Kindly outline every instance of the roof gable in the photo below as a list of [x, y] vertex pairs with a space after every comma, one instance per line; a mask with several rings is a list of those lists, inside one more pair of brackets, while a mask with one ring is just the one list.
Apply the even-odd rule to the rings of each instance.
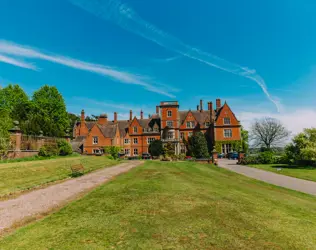
[[224, 125], [223, 118], [225, 117], [229, 117], [231, 120], [231, 125], [238, 125], [239, 123], [238, 119], [232, 111], [228, 104], [225, 101], [225, 103], [218, 111], [216, 115], [216, 124], [219, 125]]

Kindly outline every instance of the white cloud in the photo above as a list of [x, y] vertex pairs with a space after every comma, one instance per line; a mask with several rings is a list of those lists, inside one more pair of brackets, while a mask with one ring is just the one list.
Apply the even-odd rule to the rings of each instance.
[[262, 77], [255, 70], [235, 64], [186, 44], [177, 38], [156, 27], [152, 24], [143, 19], [128, 5], [120, 2], [120, 0], [106, 0], [102, 1], [94, 0], [68, 0], [73, 4], [101, 18], [112, 21], [121, 27], [127, 30], [153, 42], [167, 49], [175, 52], [179, 54], [198, 61], [215, 68], [250, 79], [258, 84], [268, 99], [270, 101], [275, 105], [278, 111], [280, 110], [280, 102], [269, 93], [266, 85]]
[[38, 69], [35, 65], [31, 63], [27, 63], [20, 59], [17, 59], [0, 54], [0, 62], [1, 62], [13, 65], [19, 67], [34, 70], [38, 70]]
[[[67, 57], [54, 54], [41, 52], [40, 50], [16, 44], [6, 41], [0, 41], [0, 52], [3, 54], [9, 55], [17, 57], [37, 59], [43, 60], [62, 65], [76, 69], [90, 72], [98, 74], [104, 76], [108, 77], [126, 84], [130, 84], [137, 85], [141, 86], [147, 90], [153, 92], [173, 98], [176, 97], [170, 93], [172, 89], [165, 86], [161, 86], [156, 83], [149, 83], [149, 79], [145, 77], [109, 67], [103, 65], [90, 63]], [[5, 61], [16, 66], [33, 69], [30, 64], [26, 64], [21, 61], [17, 61], [11, 58], [3, 56], [3, 62]]]
[[275, 118], [281, 121], [286, 128], [292, 132], [292, 135], [296, 135], [298, 133], [302, 132], [304, 128], [308, 128], [315, 127], [316, 129], [316, 110], [308, 109], [298, 109], [290, 111], [285, 111], [282, 113], [257, 112], [245, 112], [235, 113], [240, 120], [242, 125], [247, 129], [249, 129], [252, 123], [255, 119], [259, 119], [265, 117], [270, 117]]

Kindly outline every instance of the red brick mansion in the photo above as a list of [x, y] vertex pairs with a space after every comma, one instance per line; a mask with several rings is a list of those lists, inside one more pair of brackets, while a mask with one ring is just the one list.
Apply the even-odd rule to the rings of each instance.
[[160, 139], [164, 142], [173, 142], [176, 154], [186, 153], [186, 148], [183, 141], [198, 131], [205, 133], [211, 144], [215, 145], [217, 141], [221, 143], [221, 149], [222, 153], [229, 153], [232, 149], [232, 143], [241, 140], [241, 126], [235, 115], [226, 102], [222, 105], [220, 99], [216, 99], [216, 108], [213, 108], [212, 102], [208, 102], [207, 109], [204, 109], [202, 99], [196, 110], [179, 110], [179, 103], [176, 101], [167, 101], [161, 102], [159, 106], [156, 106], [156, 113], [144, 119], [142, 110], [140, 113], [140, 118], [134, 117], [131, 109], [129, 120], [117, 120], [117, 112], [114, 113], [114, 120], [109, 121], [106, 114], [101, 114], [97, 121], [89, 122], [85, 120], [85, 114], [82, 110], [81, 117], [81, 121], [77, 122], [74, 127], [74, 135], [73, 146], [83, 153], [90, 154], [96, 153], [97, 151], [105, 146], [119, 146], [123, 148], [126, 155], [131, 156], [141, 155], [148, 152], [149, 144], [154, 140]]

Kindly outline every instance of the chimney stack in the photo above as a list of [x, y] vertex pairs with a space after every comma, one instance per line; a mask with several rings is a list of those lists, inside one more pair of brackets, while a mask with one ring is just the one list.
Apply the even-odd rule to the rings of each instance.
[[141, 109], [140, 115], [140, 119], [143, 119], [143, 111]]
[[98, 124], [103, 125], [107, 124], [107, 120], [108, 122], [107, 118], [107, 114], [101, 114], [98, 119]]
[[81, 122], [85, 122], [85, 113], [83, 109], [81, 112]]
[[199, 111], [199, 105], [197, 105], [197, 111]]
[[203, 100], [200, 100], [200, 111], [203, 111]]
[[156, 106], [156, 114], [159, 114], [159, 106]]
[[208, 104], [208, 109], [210, 112], [210, 121], [213, 122], [213, 104], [214, 103], [210, 102]]
[[218, 111], [221, 107], [221, 100], [220, 99], [216, 99], [216, 110]]
[[132, 110], [130, 110], [130, 119], [128, 120], [132, 121]]
[[117, 112], [114, 112], [114, 123], [117, 123]]

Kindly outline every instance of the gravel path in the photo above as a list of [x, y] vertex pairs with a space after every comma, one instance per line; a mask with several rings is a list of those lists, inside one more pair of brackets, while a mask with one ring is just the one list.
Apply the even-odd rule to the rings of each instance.
[[266, 182], [272, 184], [290, 189], [291, 189], [316, 196], [316, 182], [304, 180], [275, 173], [262, 170], [254, 168], [236, 164], [236, 161], [224, 159], [219, 159], [218, 163], [219, 166], [232, 171], [252, 178]]
[[143, 163], [140, 161], [133, 161], [131, 162], [125, 163], [112, 167], [96, 171], [78, 178], [73, 179], [38, 190], [33, 191], [20, 196], [14, 199], [0, 202], [0, 234], [2, 230], [12, 227], [16, 223], [31, 217], [46, 213], [55, 208], [59, 207], [76, 198], [80, 194], [88, 191], [104, 183], [113, 177], [128, 171], [133, 168], [138, 166]]

